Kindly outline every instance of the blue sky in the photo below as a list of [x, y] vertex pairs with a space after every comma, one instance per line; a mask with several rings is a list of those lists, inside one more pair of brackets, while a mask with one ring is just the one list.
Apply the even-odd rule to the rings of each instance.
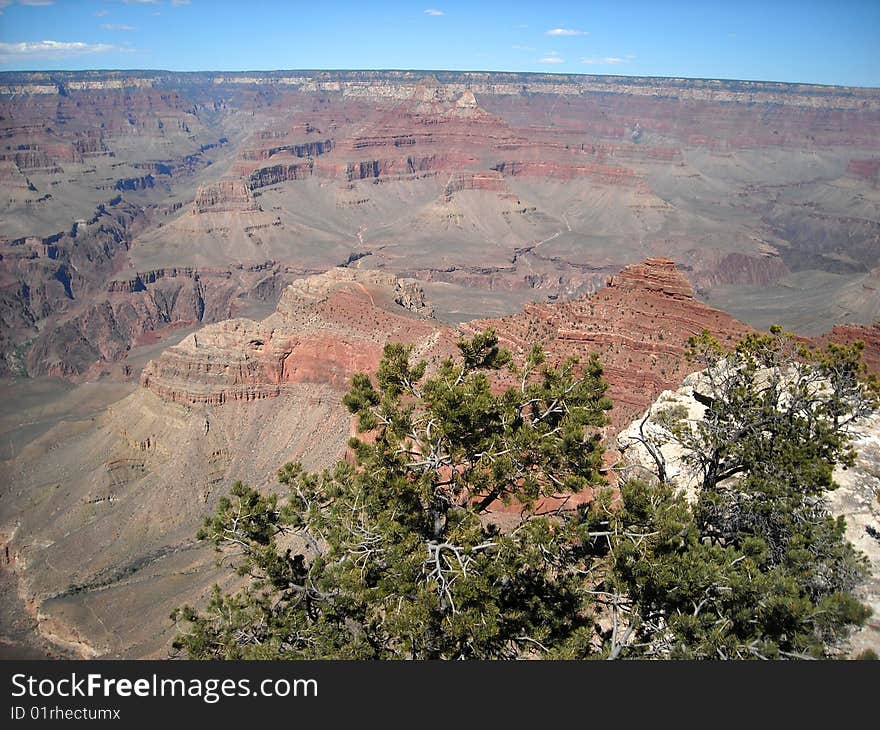
[[743, 0], [588, 2], [447, 2], [440, 0], [421, 2], [304, 2], [277, 0], [0, 0], [0, 70], [82, 69], [251, 70], [288, 69], [428, 69], [523, 71], [751, 79], [880, 87], [880, 0]]

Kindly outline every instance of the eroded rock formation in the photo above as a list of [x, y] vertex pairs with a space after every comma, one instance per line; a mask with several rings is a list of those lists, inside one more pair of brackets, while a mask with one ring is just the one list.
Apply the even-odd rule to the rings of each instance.
[[413, 282], [401, 281], [390, 275], [339, 268], [318, 276], [302, 279], [287, 287], [274, 313], [260, 323], [241, 319], [224, 321], [199, 330], [146, 365], [141, 378], [142, 385], [168, 401], [190, 404], [218, 404], [240, 400], [249, 401], [278, 396], [289, 383], [321, 383], [344, 389], [354, 373], [375, 371], [386, 341], [399, 341], [414, 344], [421, 358], [451, 352], [452, 332], [433, 321], [415, 318], [410, 313], [427, 309], [423, 293]]
[[[142, 388], [97, 414], [61, 422], [29, 441], [13, 460], [0, 463], [5, 481], [18, 487], [0, 502], [0, 526], [17, 525], [8, 535], [18, 595], [32, 613], [43, 636], [72, 648], [82, 656], [164, 656], [174, 628], [166, 619], [173, 606], [204, 601], [214, 581], [235, 579], [213, 568], [214, 555], [192, 540], [198, 525], [236, 478], [268, 490], [275, 489], [273, 474], [284, 462], [302, 460], [308, 468], [328, 467], [344, 455], [353, 422], [340, 402], [353, 372], [374, 372], [386, 341], [413, 343], [416, 356], [432, 363], [455, 352], [458, 337], [491, 324], [518, 356], [535, 340], [544, 341], [552, 360], [599, 353], [616, 403], [607, 442], [665, 388], [675, 388], [690, 366], [682, 361], [686, 338], [706, 328], [730, 343], [749, 328], [694, 299], [692, 285], [671, 260], [652, 258], [612, 276], [608, 287], [573, 302], [530, 306], [520, 315], [449, 328], [420, 314], [427, 304], [421, 285], [384, 272], [343, 268], [297, 280], [285, 289], [274, 312], [261, 321], [234, 319], [205, 326], [162, 353], [143, 369]], [[118, 295], [144, 296], [146, 287], [173, 282], [202, 282], [208, 277], [183, 269], [142, 272]], [[120, 613], [120, 600], [132, 609]]]
[[626, 267], [619, 274], [609, 277], [606, 288], [571, 302], [527, 306], [523, 313], [498, 320], [485, 320], [466, 324], [467, 330], [495, 326], [504, 343], [520, 354], [535, 340], [542, 341], [556, 360], [571, 356], [583, 358], [594, 352], [601, 357], [614, 406], [610, 414], [614, 426], [620, 428], [645, 407], [660, 391], [674, 386], [692, 368], [685, 359], [688, 338], [707, 329], [728, 345], [750, 330], [748, 326], [696, 300], [692, 285], [671, 259], [649, 258], [642, 263]]
[[[610, 274], [649, 255], [670, 256], [687, 268], [698, 295], [723, 308], [737, 300], [740, 319], [758, 322], [763, 306], [801, 286], [812, 292], [814, 280], [827, 287], [826, 307], [807, 296], [798, 299], [809, 312], [791, 316], [817, 334], [821, 323], [872, 322], [880, 312], [880, 289], [867, 287], [880, 252], [876, 191], [880, 108], [876, 90], [748, 82], [554, 75], [390, 72], [278, 72], [262, 74], [172, 74], [161, 72], [0, 73], [0, 210], [5, 224], [0, 246], [0, 372], [46, 373], [50, 367], [27, 356], [30, 351], [52, 356], [51, 372], [82, 373], [94, 366], [82, 358], [121, 355], [89, 337], [104, 337], [106, 326], [74, 327], [86, 341], [79, 347], [46, 348], [37, 340], [71, 321], [107, 321], [106, 285], [116, 274], [188, 266], [202, 270], [271, 260], [294, 272], [319, 272], [369, 250], [372, 267], [448, 286], [448, 299], [434, 298], [438, 314], [459, 322], [458, 295], [491, 292], [492, 312], [517, 310], [524, 290], [563, 299], [594, 289]], [[146, 332], [162, 323], [133, 300]], [[736, 299], [745, 286], [756, 303]], [[224, 309], [220, 301], [205, 303], [208, 311]]]
[[197, 214], [219, 212], [243, 212], [254, 211], [258, 209], [248, 186], [242, 181], [238, 179], [225, 179], [200, 187], [197, 192], [192, 207], [192, 213]]

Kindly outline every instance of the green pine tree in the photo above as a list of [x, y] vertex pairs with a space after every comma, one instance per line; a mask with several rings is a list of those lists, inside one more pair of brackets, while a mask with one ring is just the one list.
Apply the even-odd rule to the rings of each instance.
[[[333, 471], [310, 473], [290, 463], [279, 472], [282, 495], [264, 495], [238, 482], [199, 533], [226, 556], [235, 555], [246, 587], [231, 595], [216, 589], [203, 612], [187, 606], [173, 613], [179, 628], [174, 650], [194, 658], [789, 658], [830, 656], [841, 638], [869, 614], [852, 594], [865, 572], [865, 561], [844, 538], [844, 520], [831, 518], [825, 501], [835, 464], [853, 462], [850, 439], [854, 425], [877, 406], [877, 383], [865, 375], [860, 345], [809, 352], [776, 327], [764, 335], [750, 335], [729, 352], [706, 333], [691, 341], [691, 356], [704, 366], [706, 415], [696, 423], [686, 421], [682, 409], [668, 409], [655, 416], [702, 479], [692, 502], [668, 483], [662, 451], [640, 431], [657, 467], [656, 480], [625, 482], [615, 497], [600, 474], [600, 430], [610, 405], [597, 358], [548, 367], [542, 347], [534, 346], [518, 368], [490, 330], [459, 343], [460, 358], [443, 362], [429, 376], [426, 362], [413, 363], [411, 347], [388, 344], [375, 377], [356, 375], [343, 402], [357, 418], [360, 437], [350, 440], [356, 463], [340, 462]], [[595, 499], [577, 509], [537, 514], [542, 497], [593, 490]], [[508, 367], [519, 385], [502, 390], [493, 386], [493, 374]], [[510, 504], [503, 527], [489, 507]]]
[[665, 465], [658, 449], [652, 449], [659, 483], [630, 482], [622, 490], [623, 508], [614, 513], [614, 548], [608, 583], [629, 633], [611, 649], [618, 655], [684, 658], [752, 658], [819, 657], [829, 655], [851, 627], [863, 623], [870, 612], [851, 593], [865, 575], [865, 561], [844, 538], [845, 521], [831, 517], [824, 496], [836, 486], [831, 477], [835, 464], [851, 465], [854, 455], [849, 445], [853, 424], [876, 407], [877, 382], [867, 376], [861, 361], [861, 344], [849, 347], [833, 345], [816, 354], [796, 345], [794, 338], [775, 326], [768, 334], [751, 334], [728, 352], [707, 333], [691, 340], [691, 356], [705, 366], [706, 414], [695, 425], [667, 412], [658, 419], [684, 451], [685, 460], [703, 479], [694, 505], [666, 484]]
[[[194, 658], [511, 658], [521, 656], [582, 656], [590, 652], [594, 620], [586, 576], [595, 560], [590, 528], [595, 511], [584, 509], [560, 515], [537, 515], [540, 498], [602, 486], [600, 432], [609, 404], [599, 362], [593, 357], [580, 368], [574, 359], [555, 367], [546, 366], [543, 348], [534, 346], [521, 367], [512, 367], [510, 353], [499, 347], [496, 335], [490, 330], [459, 343], [460, 358], [446, 360], [428, 377], [426, 362], [412, 363], [412, 347], [388, 344], [374, 380], [357, 374], [343, 402], [357, 418], [359, 431], [369, 438], [351, 440], [356, 464], [340, 462], [333, 471], [315, 474], [290, 463], [279, 472], [285, 495], [266, 497], [239, 482], [199, 533], [226, 553], [238, 553], [239, 571], [250, 582], [241, 592], [226, 596], [217, 589], [203, 613], [188, 607], [174, 613], [182, 628], [174, 647]], [[487, 514], [491, 505], [516, 502], [515, 523], [500, 529]], [[492, 386], [492, 372], [509, 366], [520, 385], [498, 392]]]

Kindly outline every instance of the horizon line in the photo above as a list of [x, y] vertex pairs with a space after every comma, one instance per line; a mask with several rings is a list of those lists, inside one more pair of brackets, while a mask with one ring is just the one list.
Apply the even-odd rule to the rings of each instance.
[[715, 77], [616, 74], [605, 74], [570, 72], [566, 73], [538, 71], [427, 69], [409, 68], [287, 68], [231, 70], [179, 70], [155, 68], [127, 68], [123, 69], [93, 68], [91, 69], [10, 69], [0, 70], [0, 76], [15, 74], [106, 74], [139, 73], [194, 75], [300, 73], [304, 74], [325, 73], [390, 73], [516, 75], [545, 76], [567, 78], [589, 77], [595, 78], [642, 79], [652, 80], [737, 83], [766, 84], [828, 88], [871, 90], [880, 91], [880, 86], [853, 84], [831, 84], [806, 81], [784, 81], [765, 79], [746, 79]]

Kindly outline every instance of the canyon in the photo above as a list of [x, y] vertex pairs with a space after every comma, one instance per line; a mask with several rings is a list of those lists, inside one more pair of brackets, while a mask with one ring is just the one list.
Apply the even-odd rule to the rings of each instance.
[[17, 618], [0, 627], [0, 641], [25, 651], [82, 656], [165, 657], [174, 628], [167, 619], [173, 606], [202, 601], [213, 583], [235, 581], [193, 537], [202, 519], [237, 478], [272, 491], [278, 467], [291, 460], [322, 469], [344, 456], [353, 425], [340, 402], [353, 373], [374, 371], [386, 341], [403, 341], [433, 367], [455, 351], [456, 340], [490, 326], [519, 359], [534, 340], [543, 342], [552, 361], [599, 354], [615, 405], [606, 432], [609, 469], [620, 455], [614, 439], [664, 391], [675, 391], [694, 369], [685, 356], [688, 338], [707, 329], [726, 344], [778, 321], [810, 343], [864, 341], [867, 366], [880, 373], [880, 90], [753, 82], [497, 73], [377, 72], [166, 73], [139, 72], [0, 72], [0, 484], [0, 533], [7, 548], [1, 605]]
[[[58, 418], [1, 464], [7, 489], [0, 501], [0, 519], [12, 557], [3, 568], [15, 578], [17, 604], [24, 606], [40, 642], [77, 656], [164, 656], [175, 627], [166, 618], [176, 604], [204, 601], [214, 582], [232, 586], [235, 578], [214, 565], [212, 550], [194, 540], [199, 524], [236, 479], [270, 491], [279, 489], [273, 475], [284, 462], [300, 460], [309, 468], [325, 468], [344, 456], [354, 424], [341, 402], [352, 374], [376, 370], [385, 341], [401, 341], [413, 345], [413, 357], [426, 360], [430, 369], [455, 352], [458, 339], [490, 326], [520, 360], [529, 342], [544, 341], [551, 363], [600, 352], [615, 405], [605, 432], [609, 470], [622, 457], [613, 439], [663, 391], [675, 388], [696, 367], [684, 358], [688, 337], [707, 329], [729, 344], [753, 329], [695, 299], [692, 285], [670, 259], [653, 258], [624, 268], [596, 292], [571, 301], [536, 305], [502, 319], [471, 321], [452, 328], [433, 318], [416, 283], [379, 272], [340, 268], [296, 281], [285, 289], [274, 312], [258, 321], [241, 317], [204, 326], [161, 352], [142, 368], [139, 386], [103, 407]], [[24, 417], [36, 420], [47, 407], [43, 399], [22, 407]], [[880, 351], [875, 340], [867, 343], [868, 362], [877, 362]], [[92, 383], [76, 386], [57, 400], [68, 400]], [[855, 334], [847, 329], [828, 336], [843, 342]], [[502, 371], [495, 385], [509, 385]]]
[[[701, 299], [758, 327], [779, 321], [805, 334], [820, 334], [836, 324], [871, 324], [880, 314], [877, 265], [880, 260], [880, 193], [877, 184], [880, 95], [876, 90], [768, 83], [532, 74], [380, 72], [276, 72], [257, 75], [147, 72], [23, 72], [0, 74], [0, 180], [5, 194], [0, 202], [0, 373], [89, 377], [116, 369], [146, 333], [226, 319], [255, 306], [265, 312], [292, 280], [345, 264], [421, 280], [441, 319], [452, 324], [481, 316], [511, 314], [528, 302], [576, 296], [597, 289], [608, 275], [649, 255], [670, 257], [685, 267]], [[188, 281], [156, 272], [185, 269]], [[139, 280], [143, 288], [126, 292], [124, 282]]]

